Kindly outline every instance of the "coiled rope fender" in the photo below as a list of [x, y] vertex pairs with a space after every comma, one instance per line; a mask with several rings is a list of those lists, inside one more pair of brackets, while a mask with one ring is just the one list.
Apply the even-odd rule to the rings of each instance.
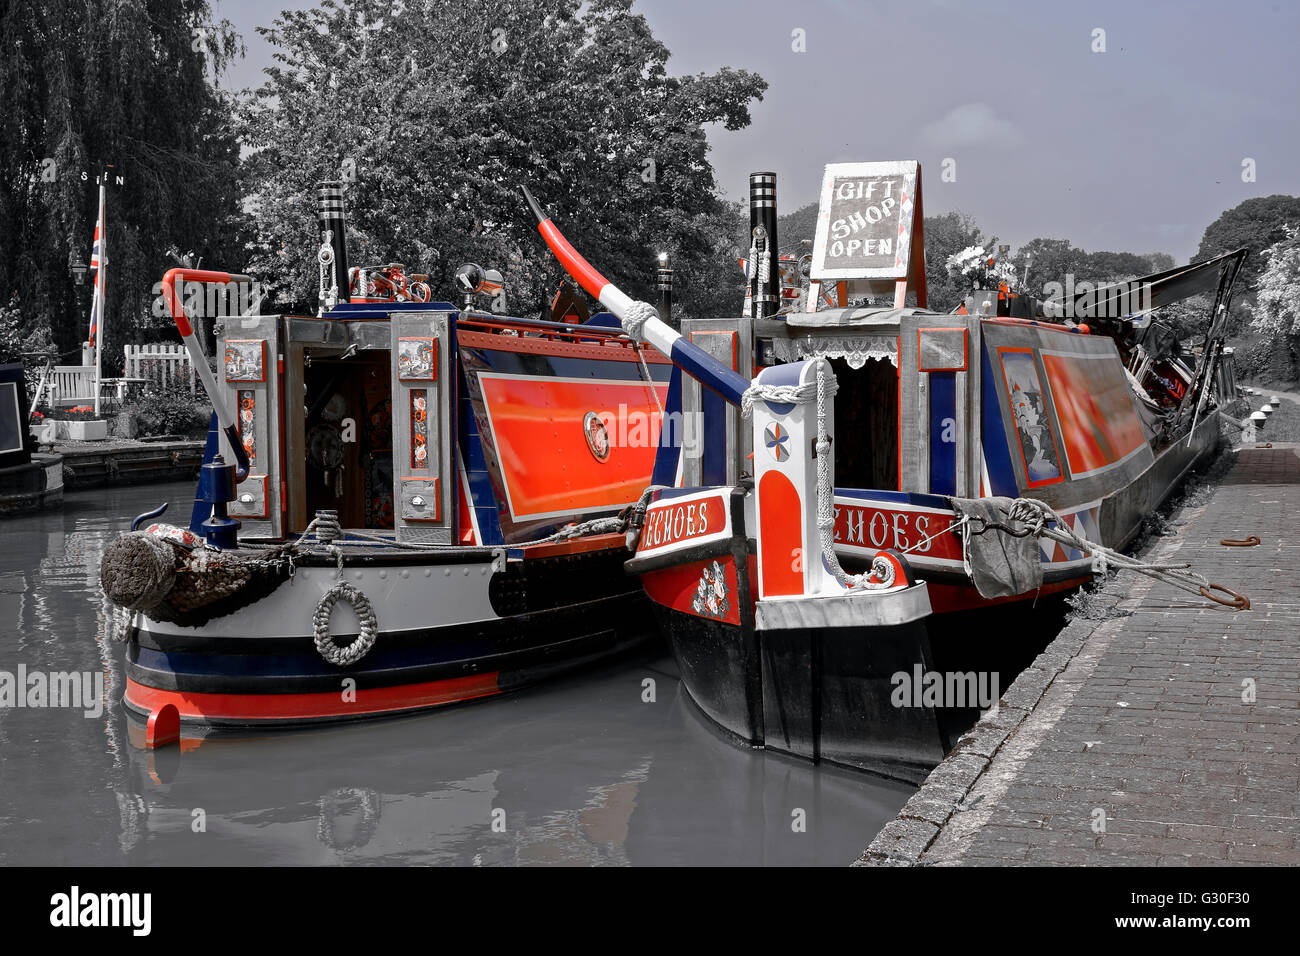
[[[313, 620], [315, 648], [324, 660], [337, 666], [350, 666], [364, 657], [375, 643], [378, 631], [377, 617], [371, 604], [360, 590], [347, 582], [339, 581], [326, 592], [317, 606]], [[330, 621], [335, 604], [341, 599], [347, 601], [354, 609], [360, 622], [360, 633], [353, 642], [345, 646], [337, 645], [329, 635]]]

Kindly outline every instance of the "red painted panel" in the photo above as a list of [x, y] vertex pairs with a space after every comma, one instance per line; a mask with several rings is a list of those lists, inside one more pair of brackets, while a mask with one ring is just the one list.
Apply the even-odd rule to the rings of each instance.
[[1146, 442], [1122, 368], [1117, 358], [1108, 355], [1093, 357], [1053, 354], [1044, 350], [1041, 355], [1049, 382], [1070, 470], [1073, 476], [1094, 472], [1118, 461]]
[[167, 704], [174, 704], [183, 718], [276, 720], [330, 717], [352, 717], [426, 707], [485, 696], [499, 693], [498, 671], [445, 680], [387, 687], [357, 689], [355, 702], [344, 702], [342, 694], [337, 691], [290, 694], [235, 694], [168, 691], [144, 685], [128, 679], [125, 697], [137, 709], [152, 712]]
[[705, 560], [643, 574], [642, 583], [649, 597], [662, 606], [697, 616], [740, 625], [739, 594], [734, 559], [727, 557], [714, 560]]
[[[537, 377], [510, 377], [481, 374], [479, 379], [495, 436], [502, 474], [507, 486], [512, 517], [556, 515], [620, 507], [635, 502], [651, 480], [660, 431], [660, 412], [646, 382], [571, 381]], [[603, 439], [598, 435], [589, 441], [584, 419], [592, 412], [605, 424]], [[657, 383], [661, 403], [667, 400], [667, 383]], [[605, 450], [604, 461], [596, 455]]]
[[802, 549], [800, 497], [792, 482], [783, 474], [777, 471], [768, 471], [759, 482], [759, 516], [761, 532], [761, 556], [762, 592], [763, 596], [798, 595], [803, 593]]
[[918, 556], [958, 561], [963, 560], [960, 540], [954, 535], [943, 531], [955, 523], [955, 516], [909, 509], [904, 504], [894, 508], [872, 505], [849, 505], [841, 501], [835, 503], [833, 533], [835, 543], [871, 549], [891, 548], [905, 553], [913, 549]]
[[726, 504], [722, 495], [688, 501], [676, 499], [667, 499], [656, 504], [647, 510], [638, 549], [641, 553], [707, 536], [724, 530], [726, 526]]

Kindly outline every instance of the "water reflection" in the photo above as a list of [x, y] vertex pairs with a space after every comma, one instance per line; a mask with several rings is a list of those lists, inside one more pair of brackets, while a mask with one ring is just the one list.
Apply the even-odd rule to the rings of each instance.
[[[909, 787], [842, 772], [819, 769], [725, 741], [696, 713], [676, 677], [671, 660], [654, 652], [519, 695], [412, 717], [286, 734], [217, 738], [151, 753], [132, 743], [141, 733], [120, 708], [122, 647], [110, 639], [113, 617], [98, 592], [96, 569], [104, 546], [136, 514], [169, 497], [175, 513], [186, 514], [192, 490], [187, 484], [69, 495], [64, 512], [0, 524], [0, 669], [104, 670], [111, 697], [102, 717], [91, 721], [74, 710], [0, 709], [0, 863], [200, 864], [457, 864], [461, 865], [842, 864], [852, 860], [912, 792]], [[657, 682], [657, 702], [642, 702], [642, 680], [650, 676]], [[802, 810], [806, 833], [792, 826]]]

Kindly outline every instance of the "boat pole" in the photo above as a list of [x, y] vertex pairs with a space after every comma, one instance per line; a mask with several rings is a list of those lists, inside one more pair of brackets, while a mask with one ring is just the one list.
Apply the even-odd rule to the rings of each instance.
[[184, 282], [252, 284], [252, 278], [246, 275], [184, 268], [176, 268], [167, 272], [162, 281], [162, 294], [189, 353], [195, 370], [212, 405], [220, 426], [226, 436], [236, 460], [236, 483], [244, 481], [250, 471], [250, 462], [238, 433], [234, 417], [226, 403], [222, 401], [215, 378], [176, 292], [175, 285], [180, 282], [183, 290]]
[[520, 188], [538, 222], [539, 232], [568, 273], [603, 306], [619, 318], [625, 332], [635, 340], [643, 339], [684, 371], [731, 404], [740, 406], [743, 394], [751, 385], [750, 380], [716, 360], [662, 320], [654, 306], [633, 299], [600, 274], [568, 242], [525, 186]]
[[669, 263], [668, 252], [660, 252], [658, 258], [657, 278], [658, 282], [659, 302], [658, 307], [660, 318], [674, 329], [680, 331], [678, 323], [673, 322], [672, 316], [673, 284], [673, 271]]

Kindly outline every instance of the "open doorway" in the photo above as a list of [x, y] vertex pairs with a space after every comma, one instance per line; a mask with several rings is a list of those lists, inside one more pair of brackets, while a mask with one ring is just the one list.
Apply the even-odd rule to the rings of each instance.
[[852, 369], [844, 359], [830, 359], [839, 386], [835, 401], [835, 486], [841, 488], [896, 490], [899, 486], [898, 407], [898, 375], [896, 367], [885, 358], [867, 360], [861, 369]]
[[393, 472], [390, 355], [389, 350], [367, 350], [349, 358], [313, 356], [310, 365], [304, 369], [305, 398], [304, 449], [304, 494], [308, 516], [320, 509], [335, 509], [344, 528], [393, 529]]

